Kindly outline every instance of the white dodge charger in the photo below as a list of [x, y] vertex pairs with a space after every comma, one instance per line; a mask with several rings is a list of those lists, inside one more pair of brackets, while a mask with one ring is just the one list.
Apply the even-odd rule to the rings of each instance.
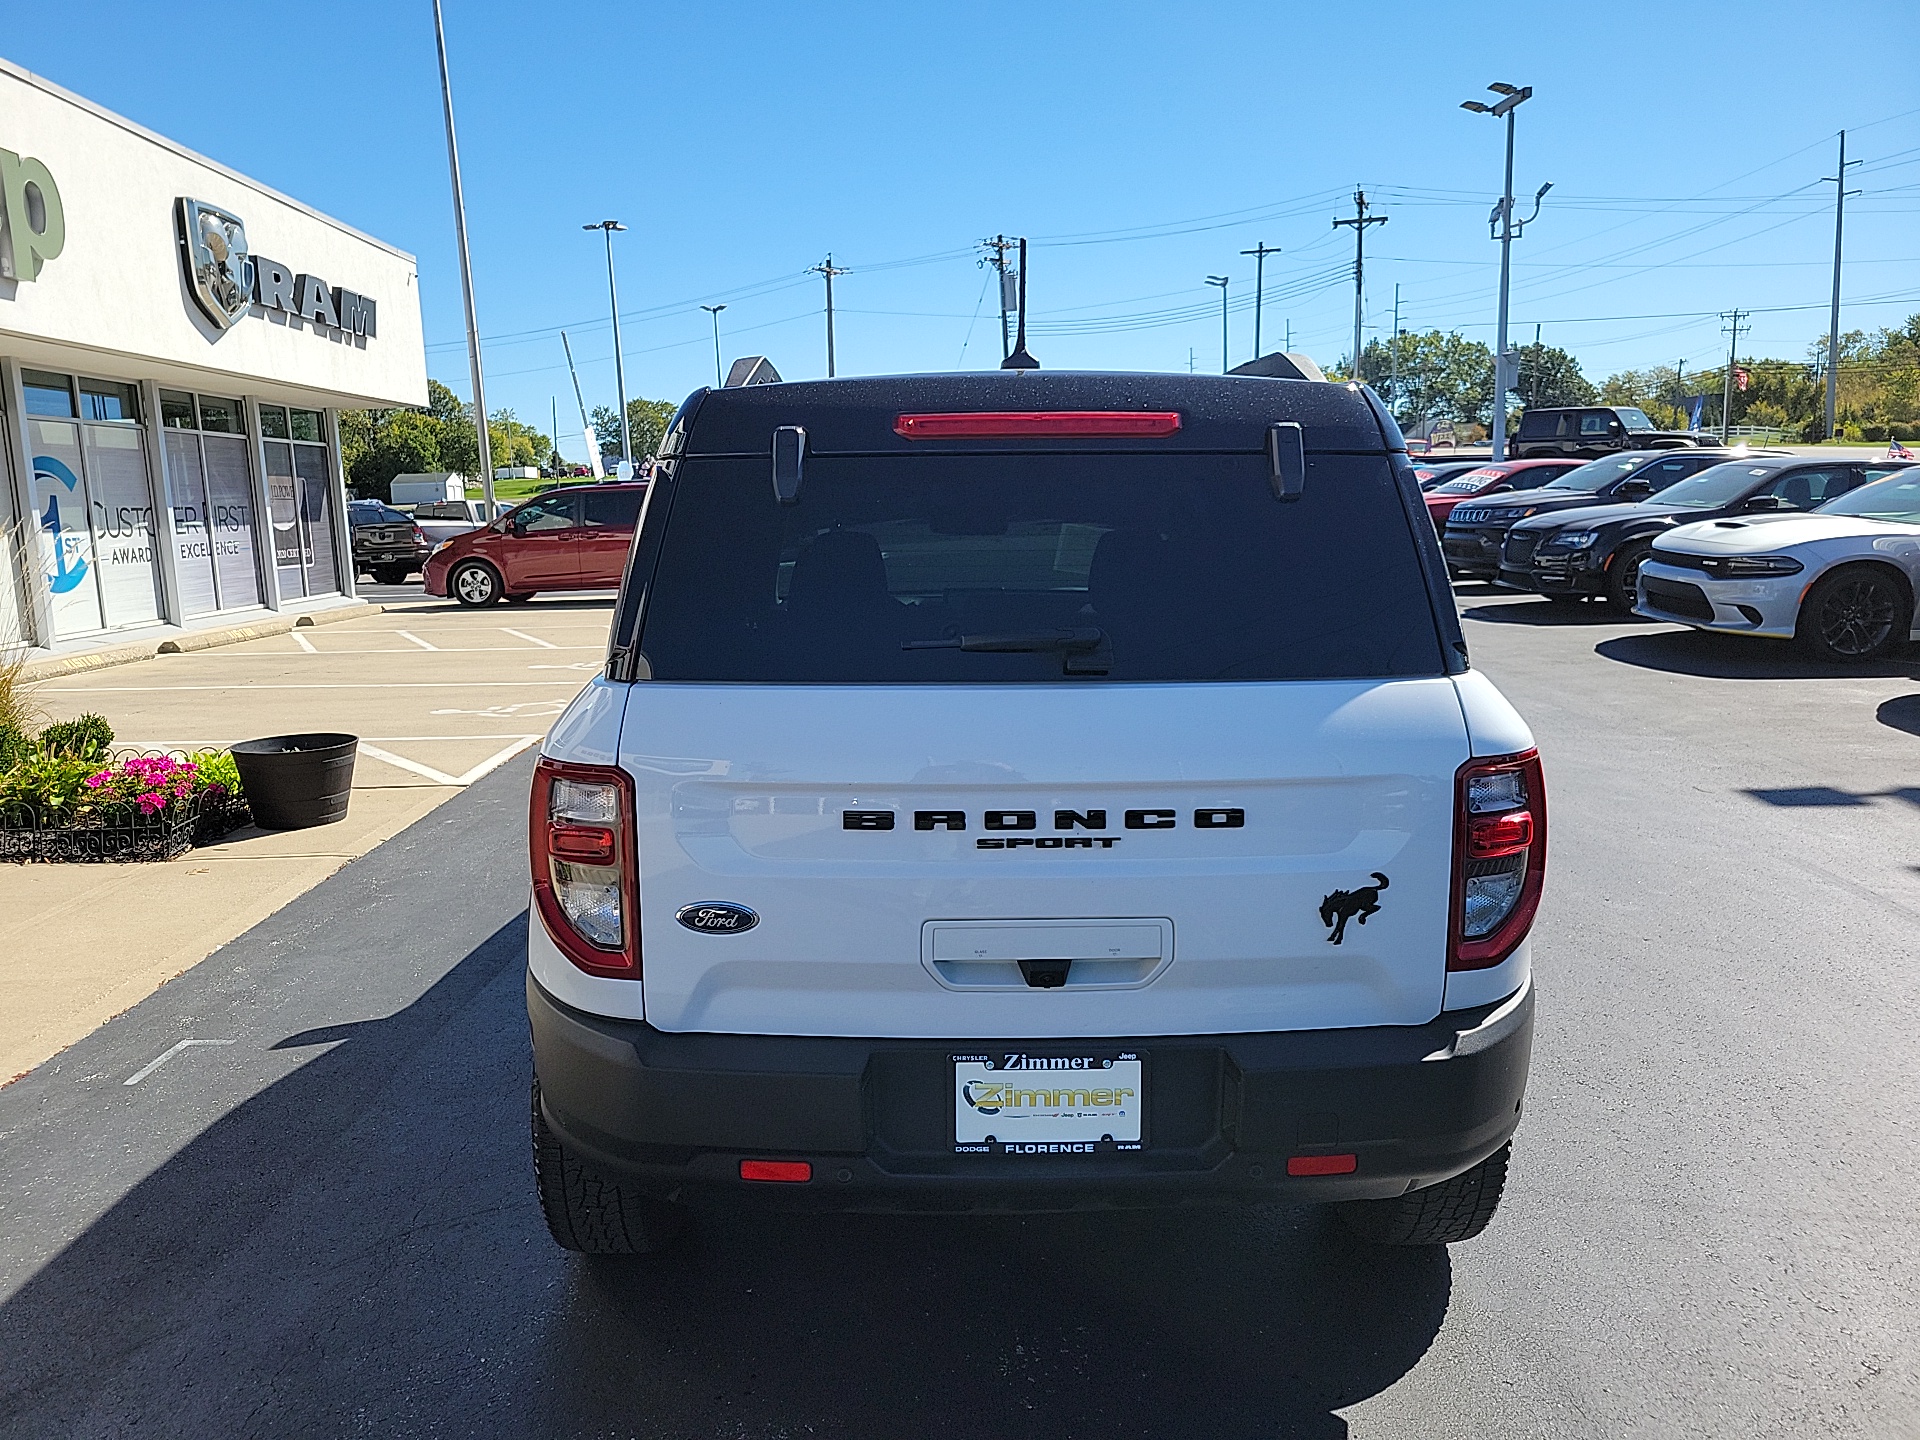
[[1797, 640], [1816, 659], [1842, 661], [1871, 659], [1917, 634], [1915, 593], [1920, 584], [1920, 467], [1905, 467], [1805, 513], [1743, 516], [1683, 525], [1660, 536], [1640, 572], [1637, 612], [1649, 618], [1684, 623], [1698, 628]]

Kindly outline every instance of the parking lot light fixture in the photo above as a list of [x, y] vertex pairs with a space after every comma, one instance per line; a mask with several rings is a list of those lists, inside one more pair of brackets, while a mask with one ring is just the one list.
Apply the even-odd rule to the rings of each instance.
[[1511, 242], [1538, 213], [1540, 201], [1549, 187], [1544, 185], [1536, 196], [1534, 214], [1525, 221], [1515, 221], [1513, 183], [1515, 130], [1514, 111], [1532, 95], [1532, 89], [1496, 81], [1487, 88], [1503, 98], [1491, 105], [1475, 100], [1463, 101], [1460, 108], [1506, 121], [1504, 194], [1490, 216], [1491, 235], [1501, 243], [1501, 267], [1496, 344], [1491, 460], [1496, 463], [1506, 459], [1506, 399], [1510, 362], [1508, 338]]
[[1209, 275], [1205, 280], [1208, 285], [1217, 287], [1221, 293], [1222, 339], [1222, 373], [1227, 373], [1230, 368], [1229, 334], [1228, 329], [1228, 297], [1229, 277]]
[[723, 384], [720, 335], [718, 325], [718, 314], [728, 308], [725, 303], [714, 305], [701, 305], [701, 309], [707, 312], [712, 318], [713, 324], [716, 388], [722, 388]]
[[614, 232], [625, 231], [628, 227], [616, 220], [609, 219], [582, 225], [584, 230], [602, 230], [605, 236], [610, 298], [610, 316], [613, 332], [616, 372], [617, 401], [620, 426], [622, 462], [630, 468], [632, 460], [630, 429], [625, 397], [623, 359], [618, 314], [617, 293], [611, 237]]

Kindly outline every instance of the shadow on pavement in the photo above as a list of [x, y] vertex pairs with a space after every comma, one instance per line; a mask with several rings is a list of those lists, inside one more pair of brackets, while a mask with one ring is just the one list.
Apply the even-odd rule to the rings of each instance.
[[10, 1436], [379, 1434], [604, 1435], [1082, 1436], [1336, 1437], [1348, 1433], [1335, 1411], [1390, 1387], [1426, 1353], [1447, 1314], [1452, 1275], [1446, 1252], [1377, 1250], [1348, 1241], [1314, 1212], [1283, 1207], [1031, 1218], [703, 1217], [680, 1249], [656, 1260], [588, 1261], [552, 1246], [533, 1198], [528, 1151], [523, 915], [490, 936], [411, 1005], [388, 1017], [289, 1034], [275, 1049], [315, 1052], [309, 1062], [216, 1120], [106, 1211], [0, 1309], [0, 1431]]
[[1900, 648], [1881, 660], [1851, 664], [1823, 664], [1806, 659], [1787, 641], [1735, 635], [1712, 634], [1688, 628], [1622, 636], [1597, 643], [1595, 651], [1607, 659], [1648, 669], [1720, 679], [1920, 678], [1920, 657], [1911, 646]]
[[1898, 787], [1878, 792], [1851, 792], [1827, 786], [1802, 786], [1781, 788], [1750, 788], [1741, 792], [1766, 804], [1780, 808], [1846, 808], [1867, 806], [1880, 799], [1893, 799], [1920, 807], [1920, 787]]
[[[1557, 601], [1542, 597], [1534, 597], [1529, 600], [1516, 600], [1506, 604], [1476, 606], [1462, 611], [1463, 617], [1485, 622], [1541, 626], [1620, 625], [1643, 625], [1653, 623], [1637, 615], [1623, 615], [1596, 601]], [[1512, 592], [1497, 592], [1508, 596]]]
[[1920, 737], [1920, 693], [1892, 698], [1883, 702], [1876, 711], [1876, 718], [1885, 725]]

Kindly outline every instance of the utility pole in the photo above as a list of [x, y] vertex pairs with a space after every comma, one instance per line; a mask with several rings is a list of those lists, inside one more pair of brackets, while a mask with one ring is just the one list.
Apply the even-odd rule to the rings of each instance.
[[1848, 192], [1845, 188], [1845, 177], [1849, 165], [1859, 165], [1860, 161], [1848, 161], [1846, 157], [1846, 135], [1844, 130], [1839, 133], [1839, 163], [1836, 176], [1824, 178], [1833, 180], [1836, 185], [1836, 216], [1833, 273], [1825, 393], [1825, 439], [1832, 440], [1836, 423], [1837, 384], [1844, 202], [1850, 193], [1858, 195], [1859, 191]]
[[1538, 405], [1538, 385], [1542, 344], [1543, 323], [1536, 323], [1536, 335], [1533, 347], [1535, 351], [1535, 369], [1530, 379], [1528, 394], [1528, 403], [1530, 407]]
[[994, 252], [980, 261], [995, 270], [999, 294], [999, 313], [1002, 342], [1003, 362], [1011, 352], [1011, 342], [1009, 328], [1009, 314], [1010, 310], [1008, 289], [1007, 251], [1018, 243], [998, 233], [993, 238], [981, 241], [982, 248]]
[[627, 227], [616, 220], [611, 219], [582, 225], [585, 230], [600, 229], [605, 236], [610, 296], [610, 321], [613, 332], [616, 372], [616, 384], [621, 441], [621, 464], [627, 467], [630, 476], [632, 459], [630, 427], [625, 398], [623, 356], [618, 316], [617, 293], [611, 238], [613, 233], [626, 231]]
[[827, 378], [834, 378], [836, 374], [833, 289], [833, 281], [836, 276], [849, 273], [849, 269], [834, 267], [830, 251], [822, 264], [809, 268], [810, 272], [822, 274], [825, 280], [826, 308]]
[[1368, 204], [1362, 190], [1355, 189], [1356, 216], [1349, 218], [1337, 218], [1332, 222], [1335, 227], [1353, 227], [1356, 237], [1354, 332], [1352, 370], [1350, 378], [1356, 381], [1362, 380], [1361, 359], [1363, 324], [1363, 282], [1364, 232], [1369, 225], [1387, 223], [1388, 216], [1367, 216]]
[[711, 315], [713, 324], [716, 389], [723, 387], [721, 348], [718, 320], [718, 314], [728, 308], [726, 303], [715, 305], [701, 305], [701, 309]]
[[557, 396], [550, 396], [550, 416], [552, 453], [556, 458], [559, 454], [558, 445]]
[[1017, 323], [1013, 350], [1002, 363], [1002, 369], [1035, 370], [1041, 366], [1027, 349], [1027, 289], [1028, 275], [1027, 238], [1021, 237], [1018, 241]]
[[1736, 309], [1730, 312], [1722, 312], [1720, 318], [1729, 322], [1731, 336], [1723, 390], [1723, 407], [1721, 431], [1721, 440], [1724, 445], [1730, 437], [1730, 412], [1736, 364], [1736, 354], [1738, 338], [1743, 321], [1750, 317], [1750, 313]]
[[1261, 351], [1262, 304], [1264, 287], [1263, 276], [1264, 259], [1266, 255], [1283, 253], [1281, 247], [1266, 247], [1263, 241], [1259, 241], [1254, 249], [1239, 252], [1256, 258], [1256, 296], [1253, 359], [1260, 359]]
[[1461, 103], [1464, 109], [1506, 120], [1505, 155], [1505, 180], [1502, 199], [1494, 206], [1490, 219], [1491, 237], [1501, 243], [1501, 272], [1495, 357], [1495, 389], [1492, 422], [1492, 462], [1506, 459], [1506, 397], [1510, 387], [1508, 341], [1511, 243], [1539, 213], [1540, 204], [1552, 183], [1543, 184], [1536, 194], [1533, 213], [1524, 221], [1516, 219], [1513, 190], [1515, 127], [1514, 115], [1518, 106], [1532, 96], [1532, 89], [1496, 82], [1487, 88], [1504, 98], [1492, 105], [1472, 100]]
[[1390, 377], [1389, 388], [1391, 397], [1390, 410], [1397, 420], [1400, 395], [1397, 384], [1398, 362], [1398, 342], [1400, 335], [1400, 283], [1395, 284], [1392, 337], [1390, 351]]
[[1206, 284], [1219, 288], [1221, 296], [1222, 344], [1222, 374], [1227, 373], [1230, 368], [1230, 358], [1228, 334], [1228, 295], [1229, 277], [1209, 275], [1206, 279]]
[[1286, 329], [1285, 352], [1292, 353], [1291, 330], [1291, 323], [1289, 318], [1285, 322]]
[[495, 508], [494, 482], [481, 353], [470, 260], [449, 73], [440, 0], [433, 0], [433, 12], [442, 91], [455, 221], [476, 424], [477, 453], [486, 515], [491, 519]]
[[1683, 357], [1676, 363], [1676, 381], [1675, 402], [1684, 412], [1686, 399], [1684, 381], [1684, 373], [1686, 361]]

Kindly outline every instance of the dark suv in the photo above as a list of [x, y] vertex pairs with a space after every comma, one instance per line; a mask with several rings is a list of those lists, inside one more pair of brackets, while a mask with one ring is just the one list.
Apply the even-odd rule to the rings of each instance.
[[1563, 599], [1602, 597], [1621, 614], [1631, 613], [1636, 602], [1638, 574], [1656, 536], [1675, 526], [1742, 514], [1808, 510], [1896, 469], [1883, 464], [1774, 455], [1727, 461], [1677, 483], [1659, 497], [1636, 504], [1588, 506], [1514, 523], [1503, 546], [1500, 584]]
[[[1455, 507], [1446, 520], [1442, 547], [1450, 571], [1456, 578], [1493, 579], [1499, 574], [1501, 545], [1510, 526], [1536, 515], [1592, 505], [1601, 501], [1639, 502], [1710, 466], [1741, 457], [1736, 451], [1715, 448], [1678, 451], [1634, 451], [1595, 460], [1558, 475], [1541, 488], [1512, 491], [1484, 501], [1468, 500]], [[1524, 574], [1515, 574], [1508, 579], [1523, 580]]]
[[351, 550], [356, 573], [370, 575], [378, 584], [403, 584], [408, 576], [421, 568], [431, 549], [427, 538], [410, 516], [380, 501], [368, 499], [348, 501], [348, 515], [352, 536]]
[[1629, 406], [1592, 406], [1543, 409], [1531, 408], [1523, 413], [1513, 447], [1517, 458], [1571, 457], [1589, 460], [1621, 451], [1691, 447], [1698, 443], [1689, 433], [1660, 431], [1643, 411]]

